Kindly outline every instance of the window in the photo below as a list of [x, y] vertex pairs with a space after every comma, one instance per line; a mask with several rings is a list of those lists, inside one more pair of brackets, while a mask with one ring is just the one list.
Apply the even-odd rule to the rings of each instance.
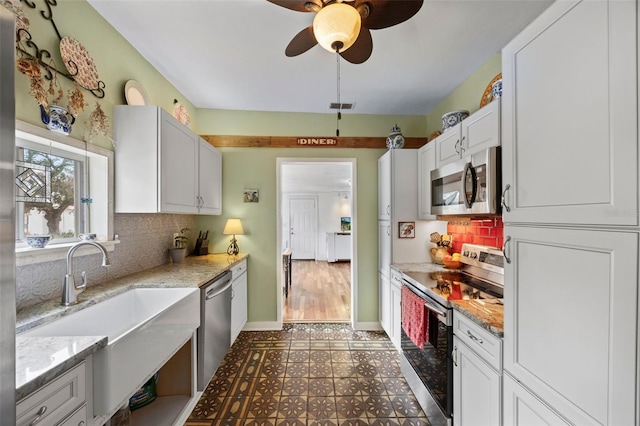
[[[78, 242], [78, 235], [82, 233], [96, 233], [98, 241], [106, 242], [113, 239], [113, 152], [109, 150], [17, 120], [16, 125], [15, 188], [16, 200], [16, 260], [19, 265], [23, 256], [29, 256], [25, 261], [34, 262], [47, 261], [64, 255], [70, 245]], [[45, 249], [32, 249], [26, 243], [26, 235], [49, 234], [53, 238]], [[112, 249], [113, 243], [106, 246]]]
[[19, 139], [16, 142], [16, 242], [23, 243], [27, 235], [43, 235], [48, 234], [52, 236], [52, 243], [75, 241], [80, 233], [89, 232], [88, 216], [89, 200], [87, 193], [86, 174], [88, 158], [50, 147], [45, 150], [42, 146]]

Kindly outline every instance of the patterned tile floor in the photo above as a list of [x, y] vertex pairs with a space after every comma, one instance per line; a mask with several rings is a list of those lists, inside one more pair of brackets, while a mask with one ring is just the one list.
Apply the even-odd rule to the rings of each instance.
[[430, 425], [403, 377], [399, 365], [399, 355], [384, 332], [367, 332], [355, 331], [347, 324], [308, 324], [285, 324], [282, 331], [258, 332], [242, 332], [227, 355], [187, 421], [186, 426], [235, 425], [287, 426], [352, 425]]

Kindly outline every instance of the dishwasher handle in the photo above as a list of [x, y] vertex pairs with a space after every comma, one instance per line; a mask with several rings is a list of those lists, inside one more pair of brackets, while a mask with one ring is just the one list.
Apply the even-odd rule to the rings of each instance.
[[230, 271], [225, 272], [227, 273], [222, 274], [211, 281], [211, 283], [206, 286], [205, 295], [205, 300], [209, 300], [213, 298], [227, 290], [232, 285], [231, 276], [232, 276]]

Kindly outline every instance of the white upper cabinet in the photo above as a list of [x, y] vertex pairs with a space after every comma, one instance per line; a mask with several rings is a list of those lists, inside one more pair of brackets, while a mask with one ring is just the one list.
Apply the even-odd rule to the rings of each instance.
[[199, 138], [199, 200], [199, 214], [218, 215], [222, 214], [222, 156], [219, 150], [214, 147], [204, 139]]
[[449, 128], [434, 140], [436, 147], [436, 167], [438, 167], [461, 158], [460, 144], [461, 138], [461, 124]]
[[128, 106], [120, 105], [114, 107], [114, 136], [117, 146], [115, 153], [115, 211], [119, 213], [156, 213], [221, 214], [221, 181], [222, 177], [221, 154], [217, 149], [195, 134], [165, 111], [156, 106]]
[[448, 163], [473, 154], [479, 152], [484, 149], [500, 145], [500, 99], [497, 99], [469, 116], [457, 125], [448, 129], [435, 139], [436, 153], [436, 168]]
[[502, 115], [502, 143], [504, 203], [503, 216], [505, 222], [600, 225], [638, 225], [638, 131], [638, 74], [637, 1], [557, 1], [503, 49], [502, 56], [503, 80]]
[[418, 218], [424, 220], [435, 220], [437, 217], [431, 213], [431, 171], [435, 169], [436, 165], [435, 142], [430, 142], [421, 147], [418, 151]]
[[461, 137], [462, 157], [470, 155], [491, 147], [500, 146], [500, 97], [484, 107], [472, 114], [461, 123]]
[[[505, 256], [511, 262], [505, 264], [504, 310], [504, 369], [573, 424], [630, 425], [636, 421], [638, 359], [637, 354], [638, 330], [638, 233], [628, 232], [515, 226], [505, 225]], [[511, 405], [513, 401], [505, 400], [505, 406]]]
[[388, 153], [378, 159], [378, 208], [379, 220], [391, 220], [391, 188], [392, 184], [391, 175], [391, 151], [386, 152]]

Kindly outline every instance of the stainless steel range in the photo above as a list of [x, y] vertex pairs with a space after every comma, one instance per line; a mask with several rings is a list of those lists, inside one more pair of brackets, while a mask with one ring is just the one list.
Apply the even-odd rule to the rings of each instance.
[[[495, 248], [477, 245], [463, 244], [461, 260], [463, 264], [461, 270], [413, 271], [403, 272], [403, 309], [408, 309], [404, 299], [407, 289], [424, 301], [424, 338], [416, 344], [415, 332], [410, 337], [405, 330], [412, 329], [403, 323], [401, 345], [402, 349], [401, 364], [402, 372], [432, 425], [451, 425], [453, 410], [453, 364], [451, 354], [453, 347], [453, 319], [452, 311], [455, 300], [464, 300], [477, 299], [479, 303], [501, 303], [504, 283], [504, 257], [501, 251]], [[406, 312], [403, 312], [403, 319], [407, 318]]]

